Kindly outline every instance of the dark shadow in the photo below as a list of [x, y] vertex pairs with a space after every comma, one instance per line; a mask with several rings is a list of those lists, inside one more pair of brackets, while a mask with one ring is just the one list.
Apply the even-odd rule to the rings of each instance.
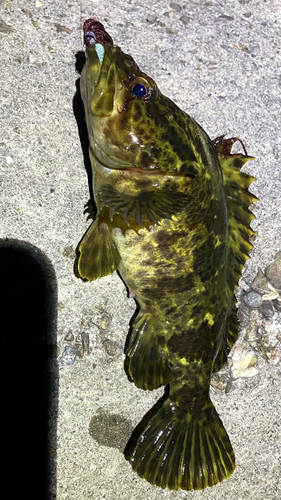
[[104, 409], [99, 408], [91, 420], [89, 426], [89, 433], [93, 439], [94, 439], [101, 445], [118, 449], [122, 453], [125, 445], [133, 429], [131, 421], [123, 416], [118, 414], [112, 414], [103, 410]]
[[[76, 256], [73, 269], [75, 276], [85, 282], [89, 280], [86, 279], [81, 277], [79, 273], [78, 266], [78, 264], [80, 253], [79, 249], [80, 245], [90, 226], [89, 226], [86, 231], [81, 238], [75, 250]], [[96, 207], [97, 206], [93, 205], [91, 198], [88, 202], [84, 207], [84, 214], [88, 214], [87, 216], [87, 220], [89, 220], [94, 221], [96, 213]]]
[[56, 434], [58, 395], [58, 370], [56, 358], [57, 310], [57, 284], [54, 268], [43, 252], [31, 244], [17, 240], [1, 239], [0, 244], [0, 316], [1, 338], [1, 361], [0, 365], [1, 381], [1, 479], [9, 498], [13, 499], [26, 497], [30, 500], [56, 500]]
[[[126, 354], [131, 337], [132, 334], [134, 321], [140, 310], [140, 308], [139, 304], [136, 299], [134, 299], [136, 304], [136, 309], [133, 315], [130, 320], [129, 325], [129, 331], [127, 335], [125, 344], [124, 349], [124, 353]], [[128, 364], [129, 366], [129, 360], [128, 356], [126, 356], [124, 362], [124, 369], [128, 378], [129, 382], [133, 382], [133, 381], [129, 373]], [[128, 296], [129, 296], [129, 292], [128, 288], [126, 284], [122, 278], [119, 272], [118, 271], [119, 276], [122, 280], [126, 287]]]
[[[95, 218], [95, 216], [97, 211], [94, 199], [92, 182], [93, 178], [92, 173], [92, 169], [89, 154], [89, 141], [86, 123], [85, 118], [85, 114], [84, 107], [80, 92], [80, 77], [76, 82], [76, 92], [73, 99], [73, 110], [74, 114], [77, 124], [78, 130], [84, 161], [85, 168], [87, 173], [90, 197], [93, 209], [93, 214]], [[81, 74], [83, 67], [85, 63], [85, 53], [81, 51], [75, 55], [76, 59], [75, 67], [79, 74]]]
[[151, 420], [163, 404], [169, 397], [169, 384], [165, 388], [163, 396], [158, 400], [155, 404], [145, 415], [141, 421], [134, 430], [124, 450], [124, 453], [126, 460], [130, 460], [131, 457], [136, 445], [137, 441], [147, 426], [149, 421]]
[[[80, 92], [80, 77], [76, 82], [76, 92], [73, 99], [73, 111], [77, 124], [80, 142], [83, 155], [85, 169], [87, 174], [90, 198], [87, 204], [86, 203], [84, 213], [88, 214], [88, 219], [94, 220], [97, 213], [97, 209], [94, 198], [93, 187], [93, 176], [90, 158], [89, 155], [89, 141], [85, 117], [85, 112], [83, 103]], [[75, 54], [76, 60], [75, 69], [81, 75], [85, 62], [85, 54], [82, 50]], [[84, 236], [83, 235], [76, 248], [76, 258], [74, 264], [74, 273], [77, 278], [81, 278], [78, 270], [79, 246]], [[83, 281], [87, 281], [84, 278]]]

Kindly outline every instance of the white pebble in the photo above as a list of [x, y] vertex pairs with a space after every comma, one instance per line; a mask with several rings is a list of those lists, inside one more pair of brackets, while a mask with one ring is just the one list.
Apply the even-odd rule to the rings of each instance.
[[252, 377], [257, 375], [258, 371], [253, 365], [257, 364], [258, 359], [254, 352], [250, 349], [240, 344], [233, 349], [231, 357], [232, 363], [232, 374], [235, 379], [240, 378], [244, 378]]
[[267, 354], [268, 363], [273, 366], [278, 364], [280, 362], [281, 358], [281, 351], [278, 349], [276, 348], [269, 352], [265, 354]]
[[256, 376], [259, 372], [258, 373], [258, 369], [253, 366], [252, 366], [244, 370], [238, 367], [233, 367], [232, 371], [232, 375], [234, 379], [243, 378], [248, 378]]
[[71, 365], [74, 363], [76, 356], [77, 351], [75, 347], [71, 346], [67, 346], [64, 351], [59, 361], [63, 365]]
[[254, 352], [250, 349], [246, 348], [242, 345], [238, 345], [233, 349], [231, 358], [234, 363], [235, 364], [239, 365], [240, 368], [245, 369], [249, 367], [254, 365], [257, 361], [257, 357]]

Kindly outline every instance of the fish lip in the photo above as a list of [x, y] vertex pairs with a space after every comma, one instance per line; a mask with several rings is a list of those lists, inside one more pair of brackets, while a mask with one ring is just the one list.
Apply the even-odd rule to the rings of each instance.
[[84, 42], [85, 46], [94, 45], [98, 43], [104, 46], [107, 42], [113, 45], [113, 41], [110, 35], [106, 31], [103, 25], [99, 22], [91, 18], [84, 22], [83, 28], [84, 34]]

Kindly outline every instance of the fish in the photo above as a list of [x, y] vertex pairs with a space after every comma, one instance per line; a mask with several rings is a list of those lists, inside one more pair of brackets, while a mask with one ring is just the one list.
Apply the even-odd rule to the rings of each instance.
[[[212, 140], [197, 122], [160, 91], [154, 80], [140, 69], [133, 58], [116, 45], [101, 23], [89, 18], [84, 24], [85, 64], [81, 74], [80, 88], [88, 134], [96, 215], [77, 247], [77, 276], [85, 281], [92, 281], [111, 274], [117, 270], [138, 305], [132, 321], [125, 347], [125, 370], [129, 379], [138, 388], [151, 391], [164, 386], [165, 394], [155, 409], [147, 414], [126, 457], [138, 475], [154, 485], [173, 490], [198, 490], [213, 486], [231, 476], [235, 468], [235, 455], [226, 430], [210, 398], [210, 378], [226, 363], [229, 352], [238, 336], [238, 323], [235, 293], [242, 270], [253, 246], [254, 230], [249, 226], [254, 216], [249, 206], [258, 199], [248, 189], [255, 178], [241, 171], [244, 164], [251, 159], [239, 138], [221, 136]], [[232, 146], [240, 141], [244, 152], [231, 154]]]

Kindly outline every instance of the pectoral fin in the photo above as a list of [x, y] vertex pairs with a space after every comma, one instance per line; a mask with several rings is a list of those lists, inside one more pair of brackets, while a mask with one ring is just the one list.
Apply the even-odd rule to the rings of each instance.
[[97, 218], [88, 229], [78, 246], [77, 274], [83, 279], [88, 281], [92, 281], [104, 276], [111, 275], [116, 270], [121, 259], [118, 249], [112, 237], [111, 232], [107, 224], [102, 222]]
[[120, 193], [113, 187], [109, 184], [105, 184], [101, 189], [99, 194], [102, 205], [108, 206], [111, 220], [113, 219], [114, 214], [121, 214], [127, 225], [132, 220], [137, 222], [140, 226], [144, 226], [147, 221], [158, 225], [162, 219], [167, 218], [171, 219], [172, 215], [175, 214], [184, 208], [190, 199], [190, 196], [180, 192], [170, 192], [157, 189], [144, 192], [137, 195], [131, 195]]

